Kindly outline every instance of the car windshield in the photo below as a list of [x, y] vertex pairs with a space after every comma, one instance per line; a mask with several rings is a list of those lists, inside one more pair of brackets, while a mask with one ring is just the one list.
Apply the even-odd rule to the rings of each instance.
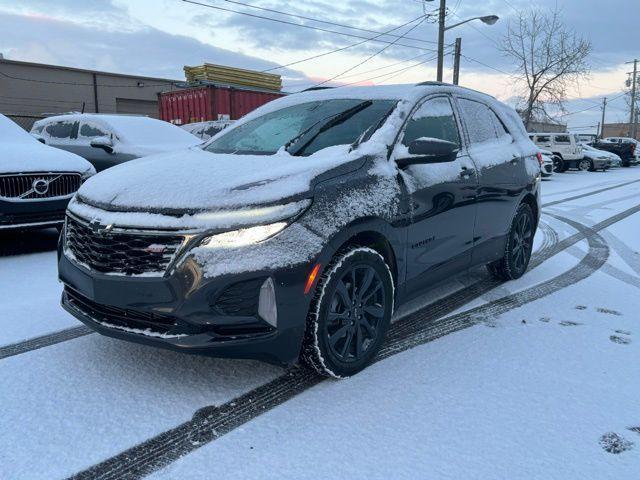
[[309, 102], [291, 106], [267, 113], [231, 129], [204, 147], [207, 151], [215, 153], [248, 154], [268, 155], [274, 154], [283, 147], [288, 147], [295, 143], [296, 147], [294, 155], [307, 156], [330, 146], [353, 144], [366, 133], [370, 134], [382, 124], [397, 102], [392, 100], [335, 99], [331, 100]]

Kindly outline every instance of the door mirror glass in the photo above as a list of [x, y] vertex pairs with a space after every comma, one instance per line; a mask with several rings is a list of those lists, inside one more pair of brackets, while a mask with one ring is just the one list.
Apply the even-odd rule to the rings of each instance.
[[398, 166], [402, 168], [410, 165], [419, 164], [441, 163], [446, 162], [452, 162], [456, 160], [459, 149], [458, 144], [445, 140], [423, 137], [412, 141], [408, 147], [408, 156], [396, 159]]
[[111, 138], [106, 136], [97, 137], [92, 139], [90, 143], [91, 147], [103, 149], [106, 153], [113, 154], [113, 142]]

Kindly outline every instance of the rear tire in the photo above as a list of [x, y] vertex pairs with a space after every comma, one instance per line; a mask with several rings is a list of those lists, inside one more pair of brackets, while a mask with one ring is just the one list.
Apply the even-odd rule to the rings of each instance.
[[307, 324], [301, 357], [304, 362], [322, 375], [343, 378], [356, 374], [370, 364], [375, 358], [383, 344], [393, 311], [394, 291], [393, 277], [383, 257], [373, 249], [366, 247], [352, 247], [337, 254], [322, 276], [316, 289], [316, 294], [308, 315]]
[[593, 165], [591, 161], [592, 160], [584, 159], [579, 161], [578, 166], [578, 170], [583, 171], [593, 171]]
[[533, 239], [535, 232], [535, 219], [530, 205], [522, 203], [518, 208], [512, 222], [508, 235], [503, 258], [486, 266], [488, 270], [495, 278], [506, 281], [519, 278], [526, 272], [531, 256], [533, 243]]

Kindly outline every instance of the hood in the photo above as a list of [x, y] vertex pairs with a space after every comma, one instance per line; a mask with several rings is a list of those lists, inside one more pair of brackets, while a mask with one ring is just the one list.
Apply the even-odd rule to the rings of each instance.
[[45, 145], [34, 139], [28, 142], [24, 141], [15, 143], [9, 142], [0, 145], [0, 174], [7, 173], [50, 172], [76, 172], [80, 173], [91, 172], [95, 172], [91, 164], [81, 157], [72, 153]]
[[362, 157], [350, 151], [348, 145], [327, 148], [307, 157], [294, 157], [283, 151], [270, 155], [245, 155], [215, 154], [197, 148], [151, 156], [128, 162], [106, 170], [93, 177], [83, 184], [77, 195], [85, 203], [108, 210], [153, 212], [158, 213], [177, 213], [224, 210], [273, 203], [308, 192], [317, 176], [343, 164], [349, 163]]

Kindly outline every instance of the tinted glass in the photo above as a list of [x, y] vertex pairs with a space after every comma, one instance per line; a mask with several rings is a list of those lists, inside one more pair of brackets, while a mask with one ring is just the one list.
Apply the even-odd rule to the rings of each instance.
[[69, 122], [64, 121], [51, 124], [45, 127], [45, 130], [48, 135], [53, 138], [64, 139], [68, 139], [72, 138], [74, 131], [78, 124], [77, 122]]
[[567, 135], [558, 135], [554, 137], [554, 142], [558, 144], [570, 144], [571, 142], [570, 137]]
[[[362, 103], [363, 99], [336, 99], [332, 100], [310, 102], [283, 108], [263, 115], [232, 129], [207, 145], [206, 150], [218, 153], [274, 154], [282, 147], [314, 125], [321, 124], [336, 115]], [[379, 122], [396, 104], [396, 100], [376, 100], [364, 109], [320, 134], [299, 154], [308, 155], [328, 146], [354, 143], [367, 129]]]
[[407, 146], [416, 139], [424, 137], [446, 140], [454, 143], [460, 145], [458, 129], [453, 110], [449, 100], [444, 97], [439, 97], [427, 101], [421, 105], [408, 122], [403, 138], [402, 143]]
[[110, 136], [107, 132], [94, 125], [84, 123], [80, 129], [80, 136], [88, 138], [92, 138], [106, 136]]
[[496, 129], [496, 123], [495, 114], [485, 105], [479, 102], [460, 98], [459, 102], [465, 117], [471, 143], [480, 143], [497, 139], [499, 135]]
[[550, 137], [548, 136], [538, 136], [536, 141], [540, 143], [546, 143], [550, 142]]

